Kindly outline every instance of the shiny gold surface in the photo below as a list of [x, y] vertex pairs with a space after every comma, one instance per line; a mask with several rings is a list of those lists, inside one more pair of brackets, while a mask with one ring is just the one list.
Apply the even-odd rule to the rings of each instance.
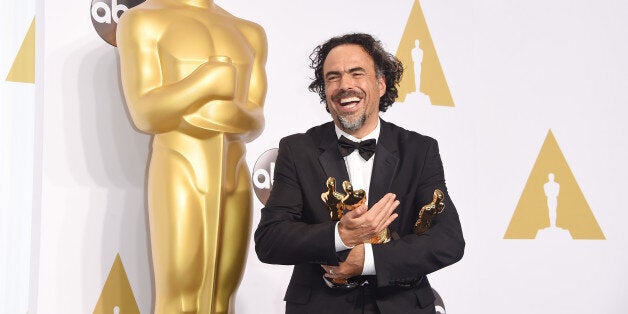
[[366, 203], [366, 196], [365, 191], [361, 189], [357, 190], [354, 190], [352, 184], [348, 181], [343, 181], [343, 189], [346, 193], [342, 200], [343, 205], [343, 209], [346, 211], [353, 210], [357, 208]]
[[444, 195], [442, 191], [438, 189], [435, 189], [432, 202], [425, 205], [420, 209], [418, 217], [419, 217], [414, 226], [414, 233], [419, 235], [427, 231], [431, 225], [431, 220], [438, 214], [442, 213], [445, 207], [443, 200], [444, 200]]
[[[352, 184], [348, 181], [344, 181], [342, 185], [345, 193], [344, 195], [336, 191], [336, 181], [334, 177], [329, 177], [326, 182], [327, 191], [321, 194], [321, 198], [329, 210], [331, 220], [336, 221], [340, 220], [345, 212], [355, 209], [366, 203], [366, 193], [363, 189], [354, 190]], [[369, 242], [372, 244], [379, 244], [388, 242], [390, 239], [388, 227], [380, 232], [377, 236], [373, 237]]]
[[234, 296], [244, 270], [252, 217], [252, 195], [249, 170], [245, 162], [245, 143], [255, 139], [264, 128], [263, 105], [266, 92], [265, 68], [267, 45], [264, 30], [258, 25], [235, 17], [210, 1], [190, 0], [149, 0], [123, 14], [117, 29], [122, 84], [127, 105], [135, 127], [154, 136], [148, 175], [147, 191], [155, 290], [155, 313], [233, 313]]
[[[334, 177], [329, 177], [326, 181], [326, 191], [321, 194], [321, 198], [330, 212], [330, 219], [333, 221], [339, 221], [346, 212], [356, 209], [366, 203], [366, 193], [363, 189], [354, 190], [352, 184], [348, 181], [344, 181], [342, 185], [345, 195], [336, 191], [336, 181]], [[324, 281], [330, 288], [341, 289], [351, 289], [361, 285], [364, 281], [362, 277], [348, 278], [336, 278], [330, 279], [323, 277]], [[369, 243], [374, 244], [381, 244], [390, 241], [389, 230], [386, 228], [377, 235], [370, 239]]]
[[[353, 210], [366, 203], [366, 196], [364, 190], [358, 190], [354, 191], [352, 184], [348, 181], [343, 181], [343, 188], [346, 194], [347, 195], [343, 198], [344, 210]], [[372, 244], [381, 244], [390, 241], [390, 238], [388, 228], [384, 228], [379, 234], [372, 238], [368, 241]]]
[[330, 176], [326, 182], [327, 191], [321, 194], [321, 198], [327, 207], [330, 213], [330, 219], [333, 221], [339, 221], [342, 216], [343, 212], [343, 206], [342, 202], [343, 196], [342, 194], [336, 191], [336, 179]]

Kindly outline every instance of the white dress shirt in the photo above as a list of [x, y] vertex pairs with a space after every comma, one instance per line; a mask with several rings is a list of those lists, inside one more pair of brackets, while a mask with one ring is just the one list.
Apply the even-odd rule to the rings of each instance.
[[[356, 149], [350, 154], [344, 158], [350, 181], [352, 183], [354, 190], [363, 189], [368, 196], [375, 155], [365, 161]], [[371, 243], [364, 243], [364, 263], [362, 275], [376, 275], [372, 247]], [[380, 123], [378, 119], [377, 126], [373, 131], [362, 138], [358, 139], [353, 136], [348, 134], [335, 126], [335, 130], [338, 138], [344, 136], [352, 141], [359, 142], [370, 139], [378, 139], [380, 131]], [[338, 227], [336, 223], [335, 240], [335, 247], [337, 252], [352, 248], [343, 243], [339, 236]]]

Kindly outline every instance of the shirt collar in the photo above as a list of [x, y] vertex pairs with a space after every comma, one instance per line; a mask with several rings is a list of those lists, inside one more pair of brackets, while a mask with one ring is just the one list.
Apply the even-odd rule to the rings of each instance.
[[370, 139], [374, 139], [377, 141], [378, 138], [380, 133], [380, 119], [378, 119], [377, 122], [375, 129], [365, 136], [363, 138], [359, 139], [347, 133], [342, 130], [336, 125], [334, 123], [335, 131], [338, 139], [342, 136], [344, 136], [349, 139], [356, 142], [359, 142]]

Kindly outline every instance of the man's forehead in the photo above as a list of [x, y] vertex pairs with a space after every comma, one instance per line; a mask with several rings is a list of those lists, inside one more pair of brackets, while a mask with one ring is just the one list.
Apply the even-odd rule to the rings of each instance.
[[360, 45], [352, 44], [343, 44], [345, 45], [340, 45], [331, 49], [324, 62], [323, 67], [323, 72], [326, 73], [330, 71], [349, 71], [353, 69], [360, 68], [368, 71], [370, 70], [374, 70], [374, 62], [372, 58]]

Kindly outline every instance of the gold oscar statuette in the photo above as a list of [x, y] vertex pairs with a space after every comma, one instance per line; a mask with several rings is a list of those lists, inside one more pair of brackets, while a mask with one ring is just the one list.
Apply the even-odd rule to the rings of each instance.
[[425, 205], [420, 209], [419, 213], [418, 218], [414, 226], [414, 233], [418, 235], [422, 234], [430, 228], [432, 220], [435, 216], [443, 212], [445, 207], [444, 201], [444, 195], [442, 191], [438, 189], [435, 189], [432, 202]]
[[[352, 184], [348, 181], [344, 181], [342, 185], [345, 195], [336, 191], [336, 181], [334, 177], [329, 177], [326, 182], [326, 190], [321, 194], [321, 198], [327, 207], [330, 213], [330, 219], [333, 221], [339, 221], [346, 212], [356, 209], [366, 203], [366, 193], [363, 189], [354, 190]], [[342, 279], [338, 278], [330, 279], [323, 277], [327, 285], [332, 288], [355, 288], [366, 281], [362, 278], [356, 278]], [[370, 239], [369, 243], [374, 244], [381, 244], [390, 241], [388, 227], [377, 235]]]
[[327, 191], [321, 194], [321, 198], [327, 207], [329, 211], [331, 221], [339, 221], [343, 214], [343, 207], [342, 200], [344, 196], [340, 193], [336, 191], [336, 181], [334, 177], [329, 177], [326, 182]]
[[246, 144], [259, 136], [264, 128], [263, 105], [267, 88], [265, 68], [267, 53], [266, 34], [261, 26], [234, 16], [209, 0], [148, 0], [122, 14], [117, 27], [117, 43], [120, 60], [121, 83], [129, 113], [136, 128], [153, 136], [151, 155], [148, 168], [147, 193], [150, 239], [155, 290], [154, 314], [201, 313], [233, 313], [236, 291], [244, 271], [252, 221], [252, 192], [249, 170], [245, 161]]
[[[344, 212], [352, 210], [357, 208], [366, 202], [366, 196], [364, 190], [360, 190], [354, 191], [352, 184], [348, 181], [343, 181], [343, 188], [346, 194], [342, 201], [344, 208]], [[370, 239], [369, 243], [374, 244], [381, 244], [390, 241], [390, 238], [388, 228], [386, 228], [377, 235]]]

